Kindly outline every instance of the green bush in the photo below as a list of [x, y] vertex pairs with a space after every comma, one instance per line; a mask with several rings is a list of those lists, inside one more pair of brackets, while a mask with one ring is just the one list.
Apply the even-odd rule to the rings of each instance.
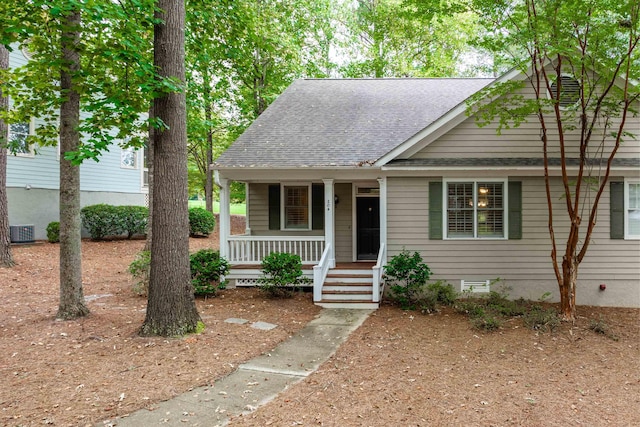
[[136, 282], [133, 287], [135, 294], [147, 296], [148, 292], [150, 273], [150, 265], [151, 255], [150, 251], [142, 251], [137, 254], [135, 259], [129, 266], [129, 271]]
[[148, 222], [149, 210], [146, 206], [130, 206], [126, 205], [124, 206], [116, 206], [116, 212], [118, 216], [122, 231], [127, 234], [127, 238], [130, 238], [135, 235], [145, 235]]
[[[227, 261], [219, 256], [219, 252], [208, 249], [204, 249], [190, 255], [190, 260], [191, 278], [195, 295], [214, 295], [219, 290], [225, 288], [226, 281], [220, 281], [221, 277], [225, 276], [229, 270], [229, 265]], [[135, 281], [133, 288], [134, 292], [139, 295], [147, 295], [149, 286], [151, 254], [150, 251], [142, 251], [137, 254], [135, 259], [129, 266], [129, 271]]]
[[402, 309], [409, 309], [413, 310], [423, 305], [428, 308], [432, 306], [428, 296], [425, 296], [425, 287], [431, 273], [430, 269], [423, 261], [419, 253], [415, 251], [413, 255], [404, 249], [400, 254], [393, 256], [385, 268], [384, 279], [388, 286], [391, 300], [398, 303]]
[[261, 264], [263, 276], [259, 280], [259, 288], [273, 297], [291, 297], [294, 291], [301, 285], [311, 283], [311, 280], [303, 275], [300, 256], [294, 254], [274, 252], [264, 257]]
[[524, 313], [523, 319], [525, 326], [535, 330], [552, 332], [556, 327], [560, 325], [560, 319], [557, 310], [552, 307], [545, 308], [540, 305], [532, 305], [529, 310]]
[[50, 243], [56, 243], [60, 241], [60, 235], [59, 237], [60, 229], [60, 223], [56, 221], [49, 223], [46, 228], [47, 238]]
[[145, 234], [148, 218], [148, 208], [141, 206], [115, 206], [107, 204], [97, 204], [95, 205], [85, 206], [81, 211], [82, 224], [93, 240], [101, 240], [108, 236], [118, 236], [126, 234], [129, 239], [136, 234]]
[[190, 255], [190, 261], [191, 277], [195, 295], [214, 295], [220, 289], [224, 289], [226, 284], [226, 280], [220, 281], [229, 271], [229, 264], [225, 259], [220, 257], [219, 251], [215, 251], [210, 249], [204, 249]]
[[190, 236], [195, 237], [203, 236], [206, 237], [214, 230], [215, 224], [215, 218], [213, 214], [205, 209], [196, 207], [189, 209], [189, 218]]
[[427, 289], [429, 293], [434, 295], [436, 302], [441, 305], [452, 306], [458, 298], [458, 294], [452, 285], [440, 280], [435, 282], [428, 285]]

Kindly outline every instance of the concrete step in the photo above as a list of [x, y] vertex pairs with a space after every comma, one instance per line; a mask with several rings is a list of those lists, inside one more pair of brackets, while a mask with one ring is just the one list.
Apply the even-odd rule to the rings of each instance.
[[370, 301], [370, 299], [366, 301], [354, 300], [326, 300], [324, 299], [315, 303], [315, 304], [324, 308], [352, 309], [365, 309], [374, 310], [379, 308], [379, 303]]
[[372, 283], [350, 283], [334, 282], [336, 283], [329, 282], [328, 284], [326, 281], [323, 287], [323, 291], [366, 291], [370, 293], [373, 291]]

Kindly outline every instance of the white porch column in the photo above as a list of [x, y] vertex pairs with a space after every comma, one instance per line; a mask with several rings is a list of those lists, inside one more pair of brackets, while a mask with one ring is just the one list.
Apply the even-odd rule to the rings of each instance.
[[325, 245], [330, 245], [329, 260], [330, 268], [335, 268], [335, 213], [335, 208], [333, 179], [323, 179], [324, 187], [325, 209], [324, 227], [325, 231]]
[[387, 177], [377, 178], [379, 184], [380, 222], [380, 245], [384, 244], [387, 248]]
[[249, 183], [245, 183], [245, 210], [246, 208], [245, 217], [245, 232], [246, 236], [251, 234], [250, 222], [249, 207], [250, 199], [249, 195], [250, 187]]
[[217, 170], [215, 172], [215, 182], [220, 187], [219, 196], [220, 202], [219, 225], [220, 249], [220, 256], [228, 259], [228, 238], [231, 234], [230, 229], [230, 187], [228, 179], [222, 178]]

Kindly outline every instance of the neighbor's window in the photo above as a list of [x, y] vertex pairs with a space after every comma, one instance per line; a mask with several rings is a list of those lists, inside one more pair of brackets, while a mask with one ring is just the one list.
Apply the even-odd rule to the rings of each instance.
[[633, 181], [629, 180], [625, 182], [625, 238], [632, 239], [640, 239], [640, 181]]
[[33, 119], [28, 122], [13, 123], [8, 125], [8, 141], [12, 151], [17, 155], [22, 156], [34, 156], [34, 150], [33, 145], [28, 143], [28, 137], [34, 133]]
[[285, 186], [283, 188], [283, 209], [284, 207], [283, 226], [284, 229], [301, 229], [308, 230], [310, 223], [310, 185], [298, 186]]
[[121, 148], [121, 168], [135, 169], [137, 166], [137, 150], [132, 147], [126, 148]]
[[446, 181], [444, 188], [444, 207], [446, 211], [444, 215], [446, 238], [453, 239], [459, 238], [466, 239], [477, 239], [506, 238], [506, 181]]

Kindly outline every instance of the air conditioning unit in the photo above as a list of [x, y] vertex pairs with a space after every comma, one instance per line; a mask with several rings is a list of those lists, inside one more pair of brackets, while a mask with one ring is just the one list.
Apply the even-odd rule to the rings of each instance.
[[11, 243], [27, 243], [34, 242], [34, 225], [16, 225], [14, 226], [10, 226], [10, 237]]

